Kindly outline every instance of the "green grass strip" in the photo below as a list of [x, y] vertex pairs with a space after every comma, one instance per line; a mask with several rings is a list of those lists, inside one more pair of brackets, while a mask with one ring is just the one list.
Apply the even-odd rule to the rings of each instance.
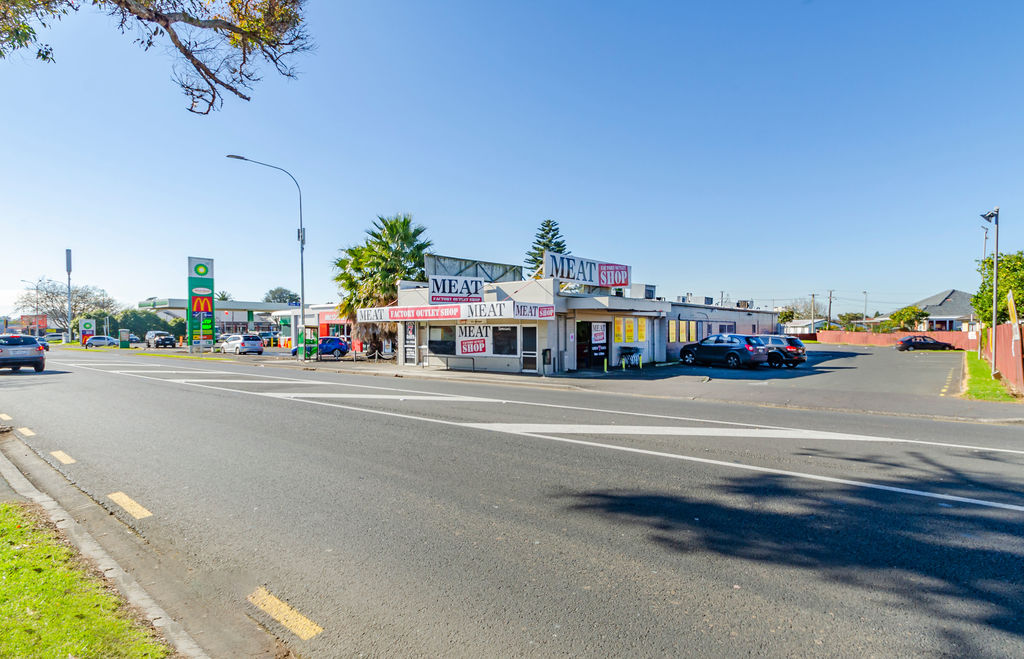
[[961, 397], [968, 399], [1001, 402], [1019, 402], [1019, 400], [1009, 393], [1003, 383], [992, 378], [990, 364], [977, 356], [975, 351], [965, 351], [968, 372], [966, 388]]
[[71, 549], [60, 543], [53, 532], [35, 523], [25, 509], [16, 504], [0, 503], [0, 646], [0, 657], [80, 658], [137, 657], [167, 657], [172, 651], [156, 638], [152, 632], [132, 620], [118, 598], [104, 587], [102, 582], [88, 575]]

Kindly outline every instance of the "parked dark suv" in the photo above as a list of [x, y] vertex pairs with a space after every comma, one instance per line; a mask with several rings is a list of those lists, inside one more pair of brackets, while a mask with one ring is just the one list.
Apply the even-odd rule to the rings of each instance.
[[767, 364], [772, 367], [777, 368], [784, 366], [794, 368], [799, 364], [807, 361], [805, 346], [798, 338], [784, 335], [761, 335], [757, 337], [763, 342], [767, 350]]
[[173, 336], [165, 331], [148, 331], [145, 336], [145, 344], [147, 348], [158, 347], [175, 347], [176, 343]]
[[757, 337], [737, 334], [715, 334], [697, 343], [688, 344], [682, 348], [680, 358], [683, 363], [689, 365], [700, 363], [718, 363], [723, 364], [730, 368], [737, 368], [742, 365], [752, 368], [767, 361], [767, 353], [765, 347]]

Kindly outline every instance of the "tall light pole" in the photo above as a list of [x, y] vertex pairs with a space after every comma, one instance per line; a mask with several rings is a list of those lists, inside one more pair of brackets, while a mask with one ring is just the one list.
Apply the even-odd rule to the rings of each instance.
[[35, 336], [38, 336], [38, 327], [39, 321], [38, 317], [39, 313], [39, 285], [38, 281], [34, 282], [31, 282], [27, 280], [21, 280], [22, 283], [26, 283], [32, 285], [35, 290], [34, 302], [35, 302], [32, 328]]
[[815, 293], [810, 293], [811, 303], [811, 315], [809, 333], [815, 333]]
[[301, 188], [298, 182], [290, 172], [280, 167], [247, 158], [243, 156], [233, 154], [225, 156], [228, 158], [246, 161], [281, 171], [288, 175], [296, 185], [299, 197], [299, 226], [297, 234], [300, 253], [300, 322], [303, 343], [296, 351], [299, 361], [305, 361], [305, 310], [304, 287], [304, 256], [305, 234], [303, 225]]
[[995, 337], [997, 322], [998, 282], [998, 258], [999, 254], [998, 249], [999, 227], [999, 208], [997, 205], [993, 210], [981, 215], [982, 219], [994, 225], [993, 283], [993, 297], [991, 334], [992, 338], [991, 345], [991, 353], [992, 357], [991, 366], [991, 375], [994, 377], [997, 370], [996, 365], [996, 359], [997, 349]]
[[69, 247], [66, 251], [66, 267], [68, 283], [67, 284], [67, 304], [68, 326], [68, 335], [67, 340], [69, 344], [72, 339], [72, 316], [71, 293], [72, 252]]

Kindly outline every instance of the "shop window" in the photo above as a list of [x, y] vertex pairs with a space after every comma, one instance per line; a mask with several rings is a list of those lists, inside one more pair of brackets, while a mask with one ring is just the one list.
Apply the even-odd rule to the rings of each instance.
[[518, 326], [495, 326], [492, 333], [493, 339], [493, 355], [507, 355], [514, 356], [518, 355]]
[[430, 353], [438, 355], [454, 355], [456, 351], [455, 348], [455, 330], [454, 326], [441, 326], [439, 327], [430, 327], [429, 332], [428, 349]]

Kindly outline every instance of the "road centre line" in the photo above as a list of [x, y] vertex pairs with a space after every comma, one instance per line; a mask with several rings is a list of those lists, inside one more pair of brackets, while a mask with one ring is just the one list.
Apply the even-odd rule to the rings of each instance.
[[76, 460], [64, 452], [59, 450], [51, 451], [51, 455], [63, 464], [66, 465], [76, 463]]
[[[479, 397], [465, 397], [467, 402], [487, 402], [509, 404], [607, 414], [680, 421], [707, 423], [744, 428], [753, 428], [784, 431], [789, 433], [820, 432], [764, 424], [756, 424], [715, 420], [693, 417], [593, 408], [553, 403]], [[940, 447], [1014, 454], [1024, 454], [1021, 450], [905, 439], [859, 435], [848, 435], [847, 438], [864, 438], [859, 441], [869, 441], [914, 444]], [[267, 383], [274, 381], [285, 383], [313, 384], [405, 392], [422, 395], [428, 392], [417, 390], [333, 382], [319, 382], [281, 376], [261, 375], [251, 376], [268, 378]], [[253, 392], [223, 387], [210, 387], [201, 383], [216, 382], [211, 379], [169, 379], [155, 378], [123, 372], [116, 373], [164, 382], [169, 382], [239, 393], [274, 397], [272, 392]], [[458, 394], [440, 394], [435, 394], [453, 402], [460, 402]], [[107, 373], [112, 371], [82, 367], [87, 369]], [[236, 374], [231, 371], [215, 371], [219, 373]], [[364, 410], [353, 407], [346, 409]], [[197, 370], [194, 372], [215, 372]], [[254, 382], [245, 379], [244, 383]]]
[[136, 519], [140, 519], [152, 516], [151, 512], [139, 504], [122, 492], [115, 492], [108, 495], [108, 497]]
[[[787, 476], [793, 478], [851, 486], [944, 501], [949, 501], [1020, 512], [1024, 512], [1024, 506], [917, 490], [874, 483], [778, 469], [664, 452], [547, 435], [529, 432], [519, 432], [505, 429], [499, 430], [484, 430], [563, 443], [711, 465], [732, 469]], [[302, 398], [287, 399], [308, 404], [339, 408], [363, 413], [464, 428], [477, 429], [474, 424], [445, 420], [402, 413], [377, 410]], [[266, 393], [241, 391], [192, 383], [192, 386], [258, 396], [268, 397]]]
[[18, 432], [26, 436], [34, 436], [37, 434], [28, 427], [22, 427], [17, 429]]
[[304, 641], [312, 638], [323, 631], [321, 627], [272, 594], [261, 586], [247, 597], [248, 601], [272, 617], [294, 634]]

